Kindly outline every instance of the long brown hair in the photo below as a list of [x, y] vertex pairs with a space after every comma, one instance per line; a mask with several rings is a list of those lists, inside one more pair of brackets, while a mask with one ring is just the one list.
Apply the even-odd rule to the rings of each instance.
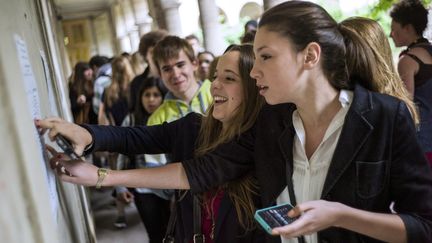
[[346, 56], [348, 69], [351, 79], [357, 82], [369, 90], [394, 96], [404, 101], [410, 111], [414, 121], [417, 125], [419, 121], [418, 113], [415, 105], [411, 98], [398, 73], [393, 62], [391, 48], [388, 40], [381, 26], [374, 20], [362, 17], [352, 17], [341, 22], [339, 28], [341, 32], [345, 37], [345, 42], [347, 50]]
[[[222, 130], [222, 122], [219, 121], [212, 117], [213, 105], [208, 109], [207, 115], [203, 118], [197, 142], [198, 146], [195, 153], [196, 157], [202, 155], [214, 149], [221, 144], [237, 138], [243, 132], [251, 128], [253, 125], [264, 102], [263, 98], [259, 95], [255, 80], [249, 75], [254, 63], [254, 55], [252, 45], [248, 44], [242, 45], [232, 45], [224, 52], [240, 52], [238, 64], [243, 90], [244, 99], [233, 116], [228, 127]], [[253, 202], [253, 194], [257, 192], [257, 185], [255, 179], [251, 176], [247, 176], [239, 180], [227, 183], [221, 187], [227, 192], [234, 204], [240, 224], [247, 230], [253, 229], [254, 225], [253, 215], [255, 210]]]
[[77, 95], [78, 96], [82, 94], [86, 96], [92, 96], [93, 94], [93, 85], [92, 80], [86, 80], [86, 78], [84, 74], [87, 70], [91, 69], [88, 63], [83, 62], [79, 62], [75, 65], [73, 74], [71, 80], [70, 87]]
[[104, 103], [110, 108], [115, 102], [121, 98], [128, 98], [128, 86], [129, 82], [133, 79], [134, 75], [131, 65], [127, 57], [121, 56], [117, 56], [119, 57], [114, 58], [111, 64], [112, 66], [112, 81], [110, 85], [106, 88], [105, 93], [105, 98]]

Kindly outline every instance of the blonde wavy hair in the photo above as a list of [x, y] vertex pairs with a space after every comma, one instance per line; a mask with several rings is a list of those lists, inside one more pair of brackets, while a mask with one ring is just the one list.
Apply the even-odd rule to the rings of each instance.
[[127, 57], [121, 56], [117, 56], [119, 57], [114, 58], [111, 63], [112, 67], [112, 81], [110, 85], [106, 88], [105, 93], [106, 91], [104, 103], [109, 107], [110, 107], [118, 100], [122, 97], [128, 98], [128, 86], [130, 81], [134, 78], [135, 74], [129, 61]]
[[405, 102], [417, 126], [419, 122], [419, 118], [417, 108], [399, 75], [395, 67], [389, 42], [382, 27], [374, 20], [362, 17], [352, 17], [342, 21], [339, 25], [339, 29], [345, 38], [346, 52], [346, 61], [351, 80], [359, 83], [364, 87], [372, 91], [390, 95], [396, 97]]

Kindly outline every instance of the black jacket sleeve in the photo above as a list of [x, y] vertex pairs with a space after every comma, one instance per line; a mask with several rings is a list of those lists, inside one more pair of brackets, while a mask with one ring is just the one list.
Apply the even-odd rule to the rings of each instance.
[[180, 136], [187, 136], [179, 133], [182, 131], [186, 131], [197, 124], [200, 120], [198, 114], [190, 114], [171, 123], [164, 123], [160, 125], [150, 126], [121, 127], [115, 126], [81, 125], [85, 128], [92, 134], [93, 140], [92, 148], [85, 152], [100, 151], [104, 151], [117, 152], [130, 155], [133, 154], [148, 154], [171, 153], [176, 144], [174, 144], [177, 140], [186, 141], [187, 138], [176, 139]]
[[182, 163], [189, 181], [190, 187], [192, 193], [197, 193], [206, 191], [214, 187], [243, 176], [249, 172], [254, 168], [254, 142], [255, 128], [251, 128], [251, 129], [242, 134], [240, 137], [229, 142], [219, 146], [213, 151], [201, 157], [189, 160], [186, 160]]
[[415, 129], [408, 110], [405, 105], [401, 102], [399, 106], [399, 111], [395, 119], [393, 146], [392, 150], [391, 181], [391, 192], [394, 196], [394, 208], [404, 222], [407, 232], [408, 242], [432, 242], [432, 175], [431, 170], [421, 150], [419, 145], [413, 147], [413, 143], [417, 143], [414, 130]]

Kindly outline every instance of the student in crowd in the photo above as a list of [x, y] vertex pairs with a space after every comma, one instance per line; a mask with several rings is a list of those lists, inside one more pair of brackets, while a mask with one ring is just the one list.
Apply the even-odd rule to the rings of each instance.
[[396, 47], [408, 47], [400, 53], [398, 66], [398, 70], [401, 77], [419, 109], [420, 117], [420, 122], [417, 135], [422, 147], [432, 166], [432, 71], [432, 45], [427, 39], [422, 36], [428, 22], [428, 11], [419, 0], [402, 0], [394, 5], [390, 13], [392, 19], [391, 28], [391, 35]]
[[252, 19], [252, 20], [247, 21], [244, 26], [244, 33], [252, 32], [255, 31], [255, 32], [257, 31], [258, 23], [257, 21]]
[[93, 84], [94, 94], [92, 102], [93, 110], [97, 116], [99, 111], [99, 106], [102, 101], [102, 95], [106, 87], [108, 87], [111, 83], [111, 76], [112, 70], [110, 61], [107, 57], [103, 56], [96, 55], [90, 59], [89, 64], [93, 71], [94, 76], [94, 80]]
[[199, 80], [203, 81], [210, 78], [209, 76], [210, 72], [210, 70], [209, 68], [211, 63], [214, 59], [215, 58], [214, 54], [208, 51], [204, 51], [197, 54], [199, 55], [197, 57], [198, 61], [198, 76]]
[[80, 124], [84, 123], [97, 124], [97, 117], [92, 108], [93, 88], [93, 71], [87, 63], [83, 62], [78, 62], [75, 66], [72, 78], [69, 84], [69, 95], [71, 106], [71, 108], [75, 123]]
[[256, 31], [248, 31], [250, 32], [246, 32], [241, 38], [240, 42], [243, 43], [253, 43], [256, 33]]
[[[108, 57], [99, 55], [95, 55], [90, 59], [89, 64], [93, 71], [94, 78], [93, 85], [93, 91], [92, 108], [94, 113], [98, 116], [100, 104], [102, 101], [102, 95], [104, 91], [111, 83], [111, 76], [112, 70], [110, 61]], [[100, 166], [105, 166], [105, 162], [107, 161], [106, 157], [106, 153], [96, 152], [92, 154], [92, 159], [94, 164]], [[98, 123], [98, 117], [97, 118], [96, 123]]]
[[198, 64], [191, 46], [184, 39], [174, 36], [167, 36], [156, 45], [153, 51], [153, 58], [160, 75], [166, 87], [169, 91], [166, 96], [163, 103], [159, 109], [155, 111], [149, 119], [147, 125], [157, 125], [166, 122], [176, 120], [191, 112], [196, 112], [201, 114], [205, 113], [207, 108], [212, 101], [210, 90], [210, 82], [207, 80], [197, 81], [194, 72], [198, 69]]
[[146, 66], [143, 56], [137, 51], [138, 52], [134, 52], [131, 56], [131, 60], [130, 60], [133, 71], [136, 75], [142, 74], [145, 70]]
[[371, 19], [360, 17], [352, 17], [345, 20], [340, 23], [340, 30], [345, 39], [345, 43], [347, 50], [347, 61], [348, 71], [350, 75], [350, 80], [355, 80], [366, 89], [377, 92], [394, 96], [402, 100], [407, 106], [411, 114], [416, 125], [418, 125], [419, 121], [418, 113], [414, 103], [396, 70], [393, 60], [390, 44], [386, 35], [379, 23]]
[[205, 51], [200, 42], [200, 41], [196, 35], [192, 34], [189, 34], [191, 35], [187, 35], [184, 39], [190, 44], [194, 51], [194, 55], [197, 56], [199, 52]]
[[220, 56], [216, 56], [211, 63], [209, 67], [209, 79], [211, 82], [214, 78], [214, 76], [213, 76], [216, 71], [216, 67], [218, 62], [218, 60]]
[[[313, 242], [377, 242], [377, 240], [389, 242], [432, 242], [432, 174], [415, 135], [415, 128], [411, 115], [404, 102], [393, 97], [369, 91], [349, 79], [345, 58], [346, 50], [343, 37], [336, 22], [321, 6], [305, 1], [288, 1], [269, 9], [262, 16], [254, 43], [256, 60], [250, 75], [256, 79], [260, 93], [270, 105], [263, 108], [253, 128], [238, 138], [219, 146], [203, 156], [153, 169], [134, 171], [110, 171], [99, 177], [95, 166], [77, 161], [54, 161], [59, 167], [64, 166], [74, 175], [60, 174], [62, 180], [85, 185], [101, 184], [105, 186], [121, 184], [129, 186], [145, 186], [157, 188], [170, 188], [189, 189], [194, 193], [203, 192], [254, 171], [258, 180], [263, 206], [288, 203], [296, 206], [287, 215], [299, 218], [289, 225], [273, 229], [272, 233], [279, 236], [282, 242], [297, 242], [296, 236], [302, 241]], [[72, 140], [78, 153], [91, 143], [96, 147], [103, 137], [86, 135], [83, 128], [53, 119], [35, 122], [42, 128], [51, 128], [50, 137], [60, 132]], [[269, 238], [268, 242], [275, 242], [276, 238]]]
[[98, 124], [103, 125], [113, 125], [120, 126], [123, 120], [128, 112], [128, 86], [134, 75], [132, 68], [129, 61], [127, 57], [123, 56], [119, 56], [114, 58], [111, 64], [112, 68], [112, 81], [110, 85], [105, 89], [102, 95], [102, 101], [99, 106], [98, 119]]
[[159, 73], [155, 64], [153, 60], [153, 51], [154, 47], [158, 41], [162, 40], [162, 39], [169, 34], [163, 30], [154, 30], [156, 31], [151, 31], [143, 35], [140, 40], [139, 47], [138, 51], [144, 59], [147, 64], [147, 68], [145, 69], [143, 73], [136, 73], [137, 75], [131, 82], [129, 86], [129, 92], [130, 98], [129, 111], [132, 112], [135, 110], [136, 101], [137, 97], [137, 92], [139, 88], [144, 81], [145, 80], [150, 77], [159, 77]]
[[243, 43], [253, 43], [254, 38], [256, 34], [258, 23], [256, 20], [250, 20], [246, 22], [244, 26], [244, 32], [242, 37], [240, 38], [240, 42]]
[[[168, 201], [161, 198], [159, 194], [155, 196], [154, 191], [144, 188], [128, 189], [124, 187], [117, 187], [114, 194], [118, 211], [118, 216], [114, 225], [118, 228], [123, 228], [127, 226], [124, 209], [126, 204], [134, 201], [142, 221], [152, 242], [161, 242], [165, 227], [169, 214], [166, 210], [160, 210], [168, 207]], [[167, 91], [159, 78], [155, 77], [149, 77], [143, 81], [139, 89], [134, 112], [130, 112], [122, 122], [122, 127], [132, 127], [146, 124], [149, 116], [160, 106]], [[153, 167], [157, 165], [145, 161], [144, 154], [135, 154], [127, 156], [119, 153], [116, 169], [127, 169]], [[158, 205], [165, 205], [163, 208]]]
[[[133, 137], [140, 140], [135, 146], [128, 146], [127, 150], [118, 152], [136, 153], [140, 151], [152, 152], [171, 151], [176, 160], [181, 160], [204, 154], [218, 146], [238, 136], [243, 132], [252, 127], [263, 103], [263, 99], [258, 94], [258, 89], [249, 74], [252, 68], [254, 59], [253, 49], [252, 45], [231, 45], [219, 60], [211, 89], [215, 101], [210, 107], [207, 117], [193, 112], [183, 118], [171, 123], [158, 126], [123, 129], [96, 126], [94, 132], [116, 133], [120, 136], [110, 138], [104, 142], [115, 141], [122, 143], [124, 138], [136, 133]], [[188, 191], [179, 191], [176, 195], [177, 209], [175, 210], [177, 218], [175, 233], [175, 242], [191, 242], [195, 233], [192, 226], [196, 223], [201, 224], [203, 234], [206, 242], [262, 242], [264, 238], [264, 232], [257, 228], [254, 222], [253, 216], [255, 205], [259, 201], [258, 190], [255, 179], [249, 174], [240, 179], [220, 186], [199, 196], [200, 203], [194, 205], [194, 198]], [[196, 206], [201, 209], [202, 218], [197, 219], [193, 215], [193, 211]]]

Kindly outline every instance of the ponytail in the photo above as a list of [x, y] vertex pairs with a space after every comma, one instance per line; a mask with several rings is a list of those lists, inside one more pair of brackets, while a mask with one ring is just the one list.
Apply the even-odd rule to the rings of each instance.
[[349, 75], [351, 80], [361, 85], [367, 89], [372, 91], [390, 95], [398, 98], [405, 102], [410, 111], [415, 123], [418, 124], [419, 120], [416, 108], [394, 65], [390, 45], [382, 27], [375, 21], [367, 18], [357, 17], [353, 17], [343, 21], [338, 25], [338, 29], [344, 37], [346, 48], [346, 59]]

